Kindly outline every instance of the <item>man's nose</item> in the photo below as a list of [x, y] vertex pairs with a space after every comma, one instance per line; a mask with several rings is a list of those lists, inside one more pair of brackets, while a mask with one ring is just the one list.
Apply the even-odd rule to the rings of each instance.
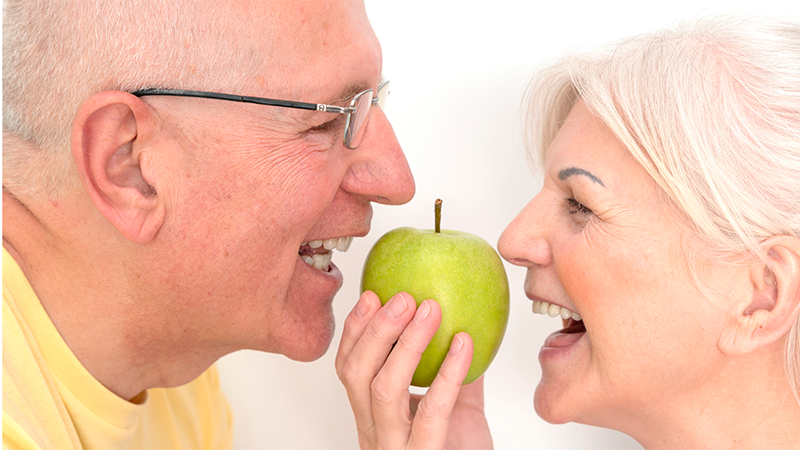
[[384, 204], [398, 205], [407, 203], [413, 198], [415, 191], [415, 182], [406, 158], [393, 130], [391, 125], [383, 112], [378, 106], [370, 110], [370, 115], [362, 142], [354, 151], [356, 159], [351, 165], [341, 187], [348, 192], [366, 197], [371, 201]]

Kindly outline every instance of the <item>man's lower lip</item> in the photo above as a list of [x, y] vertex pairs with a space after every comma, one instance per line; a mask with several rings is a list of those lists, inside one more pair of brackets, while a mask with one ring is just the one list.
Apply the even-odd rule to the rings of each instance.
[[335, 281], [337, 291], [340, 288], [343, 282], [343, 276], [338, 267], [332, 262], [329, 265], [329, 269], [326, 273], [313, 267], [304, 262], [303, 260], [298, 257], [298, 264], [302, 264], [302, 266], [306, 269], [302, 271], [304, 272], [308, 271], [308, 273], [321, 276], [327, 278], [328, 280]]

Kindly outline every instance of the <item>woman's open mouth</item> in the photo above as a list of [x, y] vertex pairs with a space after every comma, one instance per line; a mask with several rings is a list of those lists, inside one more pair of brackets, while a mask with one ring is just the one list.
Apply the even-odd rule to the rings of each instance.
[[545, 347], [566, 347], [576, 342], [583, 336], [586, 331], [582, 318], [579, 314], [557, 305], [542, 301], [533, 301], [532, 311], [537, 314], [547, 315], [554, 318], [560, 316], [562, 320], [563, 329], [551, 334], [545, 341]]

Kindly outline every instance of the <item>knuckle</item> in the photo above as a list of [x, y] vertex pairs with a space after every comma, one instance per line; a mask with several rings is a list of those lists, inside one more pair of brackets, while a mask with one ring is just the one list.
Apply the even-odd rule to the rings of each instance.
[[378, 342], [382, 343], [393, 340], [392, 337], [393, 330], [387, 329], [389, 327], [383, 326], [375, 321], [372, 321], [368, 326], [364, 332], [364, 336], [361, 337], [369, 341]]
[[358, 436], [359, 448], [366, 449], [374, 449], [378, 448], [375, 437], [372, 435], [375, 433], [367, 432], [363, 432], [359, 429]]
[[407, 334], [402, 334], [395, 345], [395, 350], [400, 350], [400, 351], [421, 356], [426, 346], [414, 339], [410, 338]]
[[425, 396], [419, 404], [415, 416], [415, 421], [418, 421], [422, 423], [436, 423], [449, 418], [450, 411], [452, 407], [448, 402], [435, 399]]
[[354, 364], [349, 360], [345, 361], [341, 368], [337, 369], [337, 373], [341, 382], [347, 387], [357, 386], [362, 378], [363, 371], [361, 370]]
[[371, 387], [371, 395], [373, 403], [377, 406], [385, 406], [391, 404], [395, 398], [394, 393], [390, 385], [386, 382], [386, 378], [379, 374], [373, 381]]
[[335, 369], [336, 373], [340, 380], [341, 380], [346, 366], [347, 361], [344, 357], [338, 356], [337, 357], [335, 361]]

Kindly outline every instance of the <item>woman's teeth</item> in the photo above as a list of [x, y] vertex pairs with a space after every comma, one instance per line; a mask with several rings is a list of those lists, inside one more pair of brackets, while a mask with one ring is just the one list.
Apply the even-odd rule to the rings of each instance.
[[321, 240], [310, 241], [302, 244], [300, 250], [300, 257], [309, 265], [321, 271], [325, 272], [329, 271], [332, 255], [331, 251], [335, 249], [341, 252], [346, 252], [353, 240], [352, 236], [336, 238]]
[[537, 314], [547, 315], [553, 317], [561, 316], [562, 319], [566, 320], [571, 318], [576, 321], [582, 321], [581, 316], [577, 313], [568, 310], [557, 305], [542, 301], [533, 301], [532, 311]]

